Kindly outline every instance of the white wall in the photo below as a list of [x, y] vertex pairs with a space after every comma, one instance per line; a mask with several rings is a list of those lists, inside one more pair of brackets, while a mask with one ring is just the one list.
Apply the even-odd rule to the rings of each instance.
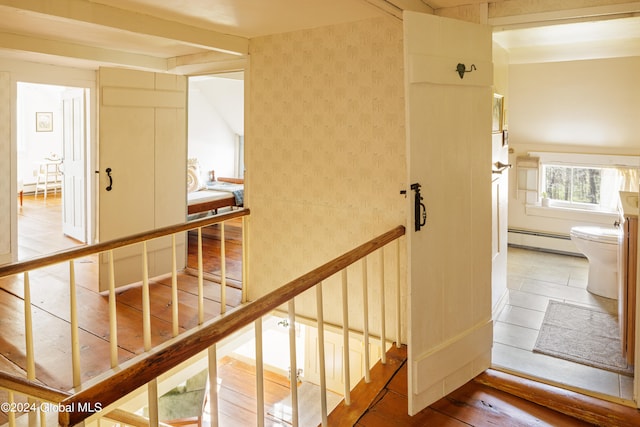
[[573, 150], [582, 147], [594, 152], [612, 152], [622, 153], [637, 152], [640, 123], [638, 119], [638, 103], [640, 99], [640, 84], [638, 78], [640, 71], [640, 57], [514, 65], [509, 66], [511, 95], [510, 122], [513, 126], [512, 143], [519, 145], [528, 144], [561, 145], [566, 150]]
[[[231, 85], [232, 89], [228, 91], [209, 91], [210, 80], [198, 81], [190, 80], [189, 85], [188, 142], [188, 157], [198, 159], [201, 168], [202, 178], [208, 181], [208, 171], [214, 170], [217, 177], [235, 177], [242, 174], [236, 170], [236, 153], [238, 136], [243, 135], [243, 117], [236, 117], [243, 112], [233, 108], [226, 111], [220, 111], [219, 105], [240, 103], [242, 106], [244, 97], [242, 80], [217, 79], [227, 86]], [[227, 113], [233, 111], [233, 117], [227, 117]]]
[[[509, 67], [508, 60], [509, 62], [508, 52], [499, 45], [493, 42], [493, 50], [492, 54], [493, 58], [493, 73], [494, 92], [502, 95], [505, 97], [503, 106], [505, 113], [508, 112], [509, 108], [510, 97], [508, 93], [509, 87]], [[508, 129], [508, 114], [506, 114], [504, 118], [504, 127]]]
[[[62, 114], [61, 93], [67, 88], [60, 86], [55, 86], [25, 83], [18, 83], [18, 92], [17, 140], [18, 160], [18, 180], [22, 179], [25, 186], [36, 183], [38, 165], [44, 158], [53, 154], [59, 157], [63, 155], [62, 136]], [[36, 112], [53, 112], [53, 130], [49, 132], [37, 132], [35, 124], [36, 120]]]
[[[510, 163], [515, 164], [517, 156], [524, 155], [531, 151], [549, 151], [579, 153], [640, 155], [640, 122], [638, 114], [640, 102], [640, 57], [622, 58], [562, 62], [510, 65], [509, 70], [509, 107], [507, 113], [509, 124], [509, 141], [513, 152], [510, 156]], [[510, 174], [509, 227], [568, 235], [571, 226], [582, 224], [612, 224], [615, 216], [572, 215], [562, 218], [527, 214], [524, 202], [515, 197], [516, 172], [514, 167]]]

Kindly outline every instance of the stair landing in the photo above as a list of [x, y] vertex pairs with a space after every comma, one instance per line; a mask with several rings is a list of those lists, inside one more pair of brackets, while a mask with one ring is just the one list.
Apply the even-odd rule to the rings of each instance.
[[406, 347], [397, 348], [393, 346], [387, 355], [387, 364], [383, 365], [379, 362], [371, 372], [372, 383], [361, 381], [352, 392], [352, 401], [349, 407], [341, 403], [329, 416], [329, 426], [385, 427], [438, 426], [542, 426], [567, 427], [600, 425], [615, 426], [640, 426], [640, 412], [635, 409], [493, 370], [487, 371], [412, 417], [407, 414], [407, 362]]

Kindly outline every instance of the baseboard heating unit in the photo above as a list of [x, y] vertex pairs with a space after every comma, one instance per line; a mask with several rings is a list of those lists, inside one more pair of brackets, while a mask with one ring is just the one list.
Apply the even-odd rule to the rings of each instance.
[[569, 235], [557, 234], [553, 233], [527, 230], [517, 229], [508, 229], [508, 242], [509, 246], [538, 250], [576, 256], [583, 256], [576, 248]]

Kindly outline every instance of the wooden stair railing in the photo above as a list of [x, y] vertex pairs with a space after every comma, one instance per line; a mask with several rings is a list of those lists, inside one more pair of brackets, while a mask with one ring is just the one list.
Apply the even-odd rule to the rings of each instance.
[[[88, 408], [97, 408], [101, 410], [97, 418], [128, 417], [128, 413], [119, 410], [116, 403], [141, 386], [146, 385], [149, 405], [149, 425], [159, 425], [157, 402], [158, 376], [178, 366], [204, 350], [208, 350], [210, 382], [216, 378], [216, 343], [254, 322], [256, 337], [256, 368], [262, 371], [261, 350], [257, 343], [261, 341], [262, 317], [287, 302], [290, 324], [295, 323], [294, 297], [315, 286], [317, 303], [318, 337], [321, 344], [324, 325], [322, 317], [322, 281], [340, 272], [342, 276], [344, 357], [349, 357], [349, 333], [346, 268], [358, 261], [362, 263], [363, 307], [363, 333], [365, 348], [369, 345], [367, 294], [367, 256], [377, 250], [380, 257], [380, 311], [384, 313], [384, 246], [406, 234], [404, 227], [399, 226], [379, 236], [287, 284], [281, 288], [229, 313], [222, 309], [219, 317], [205, 322], [202, 317], [202, 267], [201, 228], [249, 214], [246, 209], [138, 234], [114, 241], [62, 251], [49, 255], [7, 265], [0, 267], [0, 277], [24, 273], [26, 342], [27, 379], [17, 379], [6, 375], [0, 384], [1, 388], [44, 401], [51, 401], [67, 408], [58, 414], [59, 425], [75, 425], [94, 415]], [[29, 271], [69, 260], [71, 298], [76, 293], [72, 262], [76, 259], [142, 242], [145, 249], [148, 240], [183, 232], [198, 229], [199, 283], [199, 326], [179, 335], [174, 331], [173, 338], [154, 348], [147, 347], [145, 338], [145, 352], [122, 364], [113, 363], [113, 354], [118, 342], [113, 340], [118, 331], [112, 326], [112, 369], [84, 383], [79, 382], [80, 375], [74, 371], [74, 387], [71, 394], [43, 388], [36, 380], [32, 348], [29, 342], [29, 320], [31, 308], [29, 281]], [[400, 342], [400, 242], [396, 249], [396, 328], [397, 342]], [[297, 402], [295, 376], [292, 376], [291, 395], [294, 426], [297, 425]], [[327, 424], [326, 385], [322, 373], [321, 377], [323, 424]], [[290, 328], [291, 367], [295, 372], [295, 329]], [[257, 416], [263, 419], [264, 406], [260, 396], [260, 374], [257, 378], [258, 395]], [[217, 425], [217, 398], [209, 399], [213, 425]], [[345, 368], [345, 400], [348, 404], [350, 397], [348, 362]], [[381, 347], [386, 344], [384, 314], [381, 317]], [[365, 352], [365, 380], [370, 381], [369, 354]], [[77, 329], [77, 319], [74, 327], [74, 302], [71, 306], [71, 329]], [[109, 291], [110, 308], [112, 298], [115, 307], [115, 293], [113, 287]], [[320, 370], [324, 372], [324, 359], [320, 358]], [[221, 294], [224, 294], [224, 274], [221, 285]], [[79, 358], [75, 358], [72, 364], [79, 366]], [[382, 350], [382, 360], [384, 364], [386, 352]], [[138, 418], [136, 424], [148, 422]], [[43, 394], [46, 390], [53, 394], [49, 396]], [[78, 348], [71, 348], [74, 356]], [[225, 238], [222, 233], [221, 246]], [[68, 408], [79, 408], [70, 412]], [[175, 261], [173, 275], [175, 279]]]
[[32, 381], [4, 372], [0, 371], [0, 388], [2, 389], [11, 390], [30, 397], [43, 401], [53, 403], [59, 403], [70, 396], [70, 393], [58, 390], [36, 382]]
[[[61, 405], [64, 400], [72, 395], [70, 393], [62, 391], [4, 372], [0, 372], [0, 389], [10, 390], [28, 397], [36, 401], [35, 405], [41, 408], [45, 408], [49, 404], [53, 407]], [[123, 410], [115, 409], [102, 416], [122, 424], [135, 427], [144, 427], [149, 426], [149, 420], [143, 417]], [[11, 408], [12, 404], [17, 408], [27, 405], [31, 406], [33, 403], [22, 404], [13, 402], [2, 402], [8, 408], [1, 408], [11, 415], [15, 416], [15, 412], [31, 412], [31, 410], [17, 411]], [[170, 427], [166, 424], [160, 424], [161, 427]], [[43, 412], [52, 412], [46, 410]]]
[[[229, 212], [184, 223], [160, 228], [110, 241], [60, 251], [45, 256], [41, 256], [0, 266], [0, 278], [23, 274], [24, 296], [24, 309], [25, 363], [26, 379], [21, 379], [0, 371], [0, 389], [24, 395], [47, 402], [55, 403], [68, 394], [44, 386], [36, 380], [37, 376], [36, 368], [38, 364], [35, 359], [31, 296], [30, 271], [65, 262], [69, 262], [70, 270], [69, 276], [71, 343], [69, 344], [73, 371], [73, 384], [76, 389], [82, 386], [80, 367], [80, 346], [78, 338], [78, 314], [74, 268], [74, 261], [81, 258], [103, 253], [109, 253], [113, 250], [142, 242], [144, 250], [143, 258], [146, 259], [146, 242], [165, 236], [175, 236], [172, 240], [174, 255], [172, 278], [172, 322], [173, 336], [178, 336], [178, 310], [177, 273], [175, 259], [175, 238], [177, 234], [193, 230], [198, 230], [198, 309], [199, 324], [204, 319], [203, 298], [204, 298], [202, 256], [202, 228], [216, 224], [223, 225], [226, 221], [250, 215], [249, 209], [237, 209]], [[111, 357], [111, 369], [119, 366], [118, 354], [115, 288], [112, 282], [109, 291], [109, 318], [110, 328], [109, 341]], [[226, 280], [224, 273], [224, 225], [220, 230], [221, 260], [222, 270], [220, 299], [221, 311], [225, 310], [226, 300], [225, 292]], [[143, 308], [145, 322], [151, 316], [148, 300]], [[150, 341], [150, 328], [143, 324], [145, 343]], [[148, 293], [148, 279], [143, 281], [143, 293], [145, 285]], [[47, 396], [46, 391], [53, 394]]]
[[39, 268], [96, 254], [146, 241], [219, 223], [235, 218], [249, 215], [251, 210], [244, 208], [210, 217], [195, 220], [185, 223], [163, 227], [113, 240], [59, 251], [49, 255], [36, 257], [24, 261], [20, 261], [0, 266], [0, 278], [11, 275], [31, 271]]
[[[161, 375], [201, 352], [213, 348], [221, 340], [255, 322], [285, 303], [291, 304], [294, 298], [351, 265], [399, 238], [405, 234], [405, 226], [399, 226], [365, 243], [256, 300], [222, 314], [217, 318], [205, 322], [199, 326], [182, 334], [163, 344], [124, 363], [118, 367], [91, 381], [63, 400], [62, 404], [70, 408], [99, 406], [105, 408], [137, 389], [154, 381]], [[77, 425], [94, 414], [80, 411], [67, 411], [59, 414], [59, 424], [63, 426]]]
[[[117, 409], [111, 411], [102, 417], [116, 422], [120, 425], [126, 426], [137, 427], [148, 427], [150, 423], [148, 418], [125, 411]], [[158, 427], [177, 427], [177, 426], [164, 423], [158, 423]]]

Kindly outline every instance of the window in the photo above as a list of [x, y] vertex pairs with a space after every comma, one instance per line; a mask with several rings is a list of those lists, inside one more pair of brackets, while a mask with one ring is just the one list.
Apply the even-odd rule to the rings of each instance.
[[584, 208], [598, 208], [601, 206], [602, 178], [602, 168], [591, 167], [556, 165], [548, 164], [543, 166], [543, 185], [542, 187], [548, 198], [558, 202]]
[[532, 202], [527, 199], [526, 204], [531, 205], [539, 205], [541, 197], [545, 196], [551, 200], [550, 208], [565, 209], [576, 209], [600, 212], [616, 212], [619, 199], [618, 194], [619, 190], [630, 191], [638, 191], [638, 185], [640, 181], [640, 156], [592, 154], [549, 152], [528, 152], [528, 158], [539, 158], [539, 184], [537, 188], [537, 200]]

